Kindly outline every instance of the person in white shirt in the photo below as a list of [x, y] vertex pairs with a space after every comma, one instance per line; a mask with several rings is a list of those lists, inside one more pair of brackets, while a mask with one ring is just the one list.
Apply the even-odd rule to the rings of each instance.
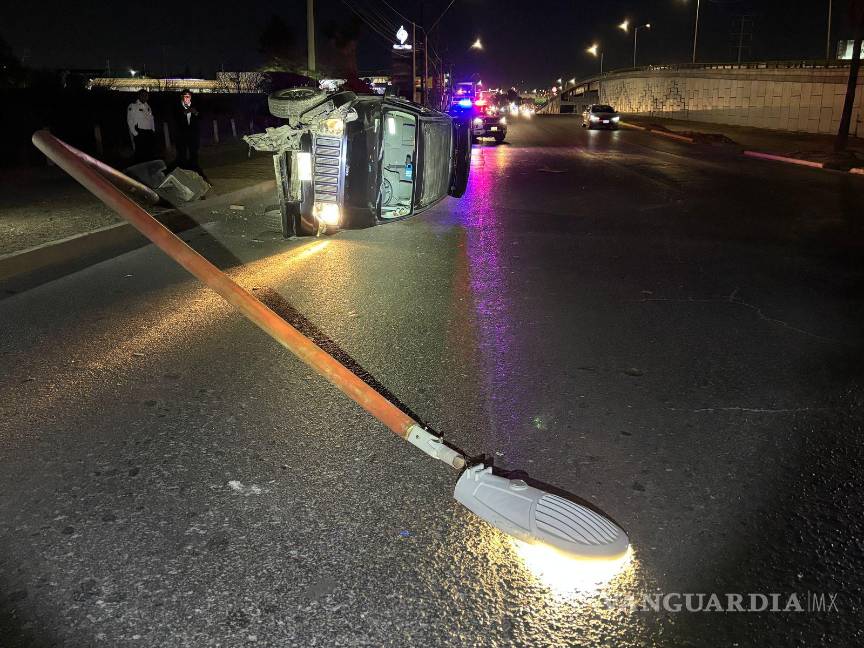
[[138, 92], [137, 100], [129, 105], [127, 109], [127, 123], [136, 148], [134, 158], [136, 163], [152, 160], [155, 156], [156, 141], [154, 116], [148, 101], [149, 95], [146, 89], [142, 89]]

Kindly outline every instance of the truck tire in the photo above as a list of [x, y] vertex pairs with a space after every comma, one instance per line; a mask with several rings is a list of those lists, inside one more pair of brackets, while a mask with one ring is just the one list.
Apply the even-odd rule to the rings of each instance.
[[296, 122], [301, 114], [327, 100], [328, 96], [327, 92], [311, 88], [300, 87], [275, 91], [268, 96], [268, 105], [270, 113], [274, 116]]

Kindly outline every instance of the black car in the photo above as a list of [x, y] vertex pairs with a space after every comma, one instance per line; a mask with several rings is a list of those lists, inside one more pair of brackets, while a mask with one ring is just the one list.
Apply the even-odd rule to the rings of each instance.
[[281, 227], [283, 235], [324, 233], [344, 228], [361, 228], [406, 218], [427, 209], [448, 196], [461, 197], [466, 189], [470, 162], [470, 127], [468, 122], [396, 97], [339, 92], [330, 94], [308, 88], [296, 88], [271, 94], [269, 101], [271, 113], [288, 120], [288, 125], [245, 138], [255, 148], [274, 152], [281, 211]]
[[476, 142], [479, 137], [493, 137], [498, 144], [505, 140], [507, 132], [507, 122], [506, 117], [497, 113], [492, 114], [486, 113], [473, 117], [471, 123], [471, 128], [472, 140]]
[[582, 115], [582, 128], [586, 127], [590, 129], [597, 128], [617, 129], [619, 126], [620, 116], [611, 105], [599, 104], [593, 104], [588, 106]]

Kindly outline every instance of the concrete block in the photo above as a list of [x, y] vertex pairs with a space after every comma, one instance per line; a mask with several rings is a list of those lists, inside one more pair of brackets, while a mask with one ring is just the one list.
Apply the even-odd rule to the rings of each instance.
[[833, 119], [833, 109], [824, 107], [821, 110], [818, 123], [818, 132], [825, 133], [830, 132]]
[[748, 81], [743, 84], [741, 96], [743, 97], [750, 98], [753, 87], [753, 81]]
[[811, 96], [821, 96], [823, 93], [823, 85], [825, 84], [819, 83], [813, 83], [811, 87], [811, 93], [810, 91]]
[[792, 82], [788, 85], [790, 85], [790, 95], [793, 97], [800, 97], [801, 93], [802, 85], [800, 82]]
[[786, 126], [787, 130], [792, 131], [798, 131], [798, 119], [796, 118], [792, 118], [790, 117]]
[[826, 93], [823, 93], [821, 100], [821, 107], [832, 107], [834, 104], [834, 95]]
[[766, 82], [762, 81], [755, 81], [756, 91], [756, 97], [765, 97], [766, 93]]
[[797, 120], [799, 116], [800, 110], [799, 106], [795, 105], [789, 107], [788, 111], [788, 115], [790, 120]]
[[808, 120], [815, 120], [818, 122], [821, 112], [821, 106], [817, 105], [811, 105], [808, 109]]

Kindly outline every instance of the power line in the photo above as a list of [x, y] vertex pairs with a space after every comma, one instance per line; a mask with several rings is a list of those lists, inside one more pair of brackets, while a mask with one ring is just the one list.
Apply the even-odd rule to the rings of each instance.
[[347, 0], [342, 0], [342, 3], [347, 7], [378, 35], [388, 43], [392, 43], [392, 36], [385, 31], [381, 26], [377, 24]]

